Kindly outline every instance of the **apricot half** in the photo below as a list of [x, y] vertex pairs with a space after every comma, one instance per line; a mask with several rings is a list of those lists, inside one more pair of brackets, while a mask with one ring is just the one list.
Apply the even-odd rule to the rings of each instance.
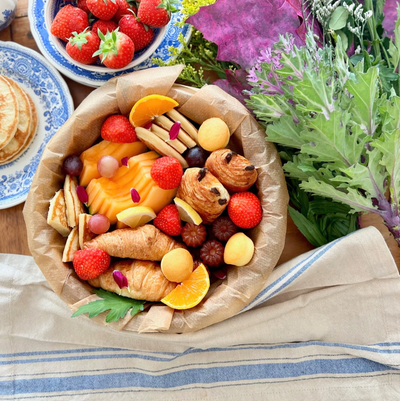
[[176, 248], [169, 252], [162, 258], [161, 263], [161, 268], [162, 272], [166, 278], [170, 281], [179, 283], [187, 279], [191, 274], [193, 270], [193, 258], [189, 251], [185, 249], [181, 248]]
[[222, 119], [215, 117], [206, 120], [202, 123], [198, 131], [198, 141], [200, 146], [204, 149], [208, 151], [213, 151], [227, 147], [230, 137], [230, 133], [229, 128], [225, 122]]
[[237, 266], [244, 266], [248, 264], [252, 258], [254, 253], [254, 244], [252, 240], [242, 232], [240, 232], [235, 234], [227, 241], [224, 252], [224, 263]]

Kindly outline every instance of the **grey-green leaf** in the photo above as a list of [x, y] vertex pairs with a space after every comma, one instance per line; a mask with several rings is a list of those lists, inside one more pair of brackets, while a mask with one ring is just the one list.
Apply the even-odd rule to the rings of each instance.
[[345, 27], [349, 14], [348, 10], [342, 6], [338, 6], [333, 12], [329, 21], [329, 28], [336, 31], [341, 29]]

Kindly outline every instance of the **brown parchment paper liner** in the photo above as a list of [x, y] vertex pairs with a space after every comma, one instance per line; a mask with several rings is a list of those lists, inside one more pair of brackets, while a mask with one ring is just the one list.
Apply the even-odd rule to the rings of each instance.
[[49, 142], [44, 152], [33, 182], [23, 211], [27, 229], [29, 247], [34, 259], [55, 292], [73, 310], [95, 298], [89, 285], [77, 277], [70, 263], [63, 263], [61, 259], [65, 240], [46, 221], [50, 200], [56, 191], [62, 187], [65, 178], [61, 170], [63, 159], [70, 154], [79, 154], [93, 144], [99, 136], [101, 126], [106, 117], [115, 113], [128, 114], [135, 102], [144, 96], [151, 94], [167, 95], [178, 101], [180, 111], [197, 124], [211, 117], [221, 117], [228, 125], [232, 134], [228, 147], [240, 152], [256, 166], [258, 173], [257, 187], [263, 210], [263, 221], [248, 233], [255, 243], [255, 255], [247, 267], [230, 267], [225, 281], [214, 283], [205, 299], [196, 307], [188, 310], [171, 312], [168, 307], [152, 306], [133, 318], [129, 315], [117, 323], [105, 324], [104, 313], [91, 320], [116, 329], [137, 332], [150, 332], [179, 333], [196, 331], [231, 317], [239, 312], [258, 294], [280, 257], [285, 242], [288, 195], [279, 157], [274, 145], [265, 141], [265, 133], [241, 103], [214, 85], [205, 86], [199, 90], [174, 84], [183, 66], [179, 65], [138, 71], [112, 79], [90, 94]]

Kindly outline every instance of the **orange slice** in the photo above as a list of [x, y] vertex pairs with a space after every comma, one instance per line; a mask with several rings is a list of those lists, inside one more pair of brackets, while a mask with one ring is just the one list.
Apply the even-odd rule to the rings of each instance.
[[165, 297], [160, 301], [174, 309], [180, 309], [180, 310], [192, 308], [200, 303], [207, 293], [210, 286], [209, 274], [206, 268], [203, 264], [200, 264], [191, 274], [188, 279], [185, 280], [181, 283]]
[[154, 118], [168, 112], [180, 104], [175, 101], [175, 100], [169, 97], [155, 94], [153, 95], [146, 96], [136, 102], [133, 107], [130, 113], [129, 120], [134, 127], [142, 127], [149, 122]]

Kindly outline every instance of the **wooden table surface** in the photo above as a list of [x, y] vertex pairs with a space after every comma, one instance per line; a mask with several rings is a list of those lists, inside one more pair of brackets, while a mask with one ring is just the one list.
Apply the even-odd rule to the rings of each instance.
[[[22, 212], [24, 203], [11, 208], [0, 210], [0, 231], [2, 234], [0, 240], [0, 253], [10, 253], [15, 254], [30, 255], [26, 235], [26, 230]], [[17, 4], [16, 17], [10, 26], [6, 29], [0, 32], [0, 40], [5, 41], [12, 41], [20, 44], [40, 52], [33, 38], [30, 28], [28, 17], [28, 4], [29, 0], [19, 0]], [[289, 260], [294, 257], [313, 248], [298, 230], [289, 217], [285, 246], [279, 262], [283, 262]], [[362, 219], [362, 223], [364, 227], [372, 225], [377, 227], [383, 235], [396, 261], [398, 267], [400, 268], [400, 250], [388, 231], [383, 225], [378, 215], [365, 215]], [[64, 76], [73, 98], [75, 107], [77, 107], [82, 101], [93, 89], [75, 82]]]

